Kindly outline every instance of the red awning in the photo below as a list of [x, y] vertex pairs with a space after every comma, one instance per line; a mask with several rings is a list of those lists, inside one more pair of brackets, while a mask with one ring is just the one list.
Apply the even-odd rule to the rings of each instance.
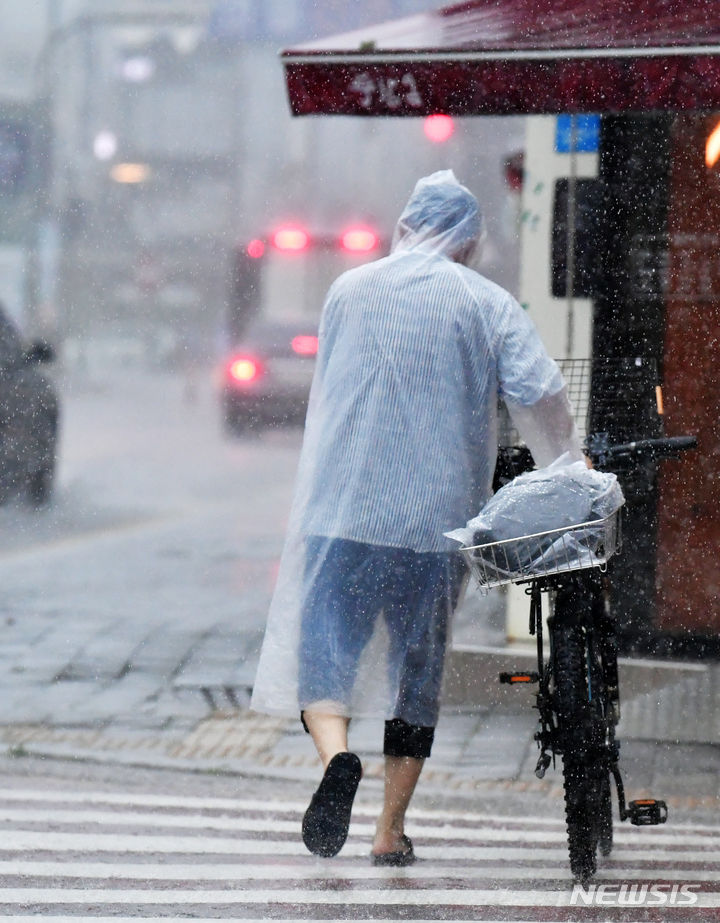
[[338, 114], [384, 116], [411, 116], [442, 112], [454, 115], [720, 109], [720, 0], [473, 0], [299, 46], [281, 52], [293, 114]]

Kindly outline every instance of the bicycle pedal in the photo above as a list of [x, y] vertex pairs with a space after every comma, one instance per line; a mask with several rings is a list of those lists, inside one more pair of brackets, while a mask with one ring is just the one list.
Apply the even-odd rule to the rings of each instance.
[[543, 779], [547, 770], [552, 762], [550, 755], [542, 752], [536, 764], [535, 774], [538, 779]]
[[639, 799], [629, 803], [627, 807], [627, 815], [632, 825], [641, 826], [662, 824], [666, 822], [668, 815], [667, 805], [664, 801], [653, 799]]
[[537, 683], [539, 680], [539, 674], [535, 672], [521, 672], [513, 673], [503, 672], [499, 674], [499, 682], [512, 685], [519, 684], [528, 684]]

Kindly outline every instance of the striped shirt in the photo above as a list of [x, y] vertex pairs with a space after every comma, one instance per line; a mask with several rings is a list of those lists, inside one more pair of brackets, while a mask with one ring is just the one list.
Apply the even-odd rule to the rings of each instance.
[[497, 397], [526, 407], [560, 390], [564, 382], [526, 314], [507, 292], [473, 271], [444, 256], [405, 250], [343, 274], [331, 287], [325, 303], [320, 330], [320, 347], [309, 407], [296, 496], [303, 533], [422, 551], [446, 551], [457, 547], [442, 534], [465, 523], [489, 498], [497, 447]]

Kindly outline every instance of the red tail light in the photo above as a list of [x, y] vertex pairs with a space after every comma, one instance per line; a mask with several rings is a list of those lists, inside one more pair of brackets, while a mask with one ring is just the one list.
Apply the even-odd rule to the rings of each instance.
[[240, 356], [231, 360], [227, 368], [228, 377], [235, 383], [240, 384], [249, 384], [255, 381], [262, 376], [263, 372], [262, 362], [252, 357], [246, 356]]
[[286, 226], [275, 231], [272, 236], [272, 242], [275, 248], [285, 251], [299, 252], [307, 249], [310, 243], [310, 238], [308, 233], [302, 228], [295, 226]]
[[293, 338], [291, 342], [291, 347], [296, 354], [303, 356], [311, 356], [317, 354], [318, 348], [318, 337], [311, 335], [298, 335]]
[[358, 253], [366, 253], [375, 249], [378, 245], [378, 236], [372, 229], [359, 227], [360, 228], [351, 228], [345, 231], [340, 238], [340, 242], [343, 249], [349, 252]]

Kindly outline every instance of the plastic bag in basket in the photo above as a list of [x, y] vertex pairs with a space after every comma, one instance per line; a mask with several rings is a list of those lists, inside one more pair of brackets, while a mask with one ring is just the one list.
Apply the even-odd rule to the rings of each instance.
[[467, 547], [520, 539], [492, 550], [485, 562], [500, 574], [527, 573], [536, 570], [545, 570], [562, 563], [563, 569], [588, 565], [587, 561], [574, 561], [575, 557], [594, 553], [603, 539], [603, 529], [583, 529], [581, 534], [569, 538], [542, 534], [609, 517], [625, 503], [622, 491], [614, 474], [588, 469], [583, 461], [570, 462], [568, 455], [563, 455], [549, 466], [522, 474], [498, 491], [475, 518], [470, 520], [465, 527], [445, 534]]

